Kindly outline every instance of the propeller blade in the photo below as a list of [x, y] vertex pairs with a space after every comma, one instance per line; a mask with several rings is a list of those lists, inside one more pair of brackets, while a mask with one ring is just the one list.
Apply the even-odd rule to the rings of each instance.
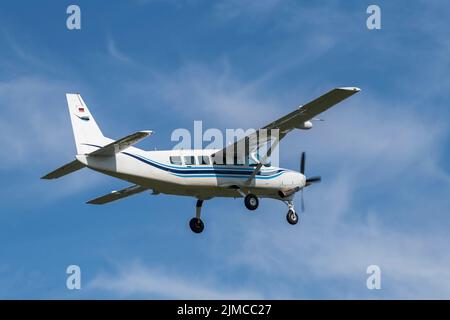
[[302, 187], [301, 194], [301, 212], [303, 213], [305, 210], [304, 198], [303, 191], [304, 190]]
[[306, 181], [306, 186], [310, 185], [314, 183], [318, 183], [321, 182], [321, 176], [315, 176], [313, 177], [307, 178]]
[[301, 156], [300, 169], [300, 173], [303, 174], [305, 173], [305, 152], [302, 152]]

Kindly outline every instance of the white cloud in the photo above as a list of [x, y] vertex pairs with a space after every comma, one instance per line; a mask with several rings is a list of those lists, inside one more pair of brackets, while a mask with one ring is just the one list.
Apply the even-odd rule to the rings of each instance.
[[106, 291], [118, 296], [124, 297], [128, 297], [178, 299], [258, 299], [262, 297], [259, 293], [247, 289], [239, 288], [227, 287], [222, 284], [212, 283], [205, 281], [201, 274], [194, 275], [188, 279], [177, 274], [170, 274], [164, 271], [148, 268], [137, 262], [128, 265], [122, 266], [118, 273], [110, 274], [100, 274], [88, 284], [87, 289], [92, 290]]
[[162, 99], [172, 112], [189, 116], [206, 121], [211, 120], [213, 125], [218, 126], [226, 125], [230, 128], [239, 128], [255, 126], [263, 119], [271, 119], [276, 111], [276, 104], [269, 98], [257, 93], [259, 79], [247, 82], [234, 75], [227, 61], [215, 66], [208, 66], [201, 64], [189, 63], [173, 74], [165, 75], [154, 75], [151, 80], [141, 83], [131, 84], [128, 89], [142, 93], [150, 91]]
[[[17, 167], [24, 164], [31, 165], [66, 154], [73, 154], [74, 150], [73, 139], [71, 135], [70, 123], [65, 104], [65, 88], [63, 84], [36, 77], [24, 77], [0, 82], [0, 103], [2, 107], [2, 116], [0, 120], [0, 140], [3, 150], [8, 150], [2, 156], [0, 162], [0, 168], [5, 169]], [[30, 155], [35, 155], [30, 163]]]

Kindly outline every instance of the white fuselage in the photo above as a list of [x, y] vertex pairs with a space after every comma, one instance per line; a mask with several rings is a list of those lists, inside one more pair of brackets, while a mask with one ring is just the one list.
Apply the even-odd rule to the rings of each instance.
[[[271, 166], [263, 166], [254, 179], [248, 180], [255, 169], [255, 165], [222, 165], [212, 163], [211, 154], [217, 151], [212, 149], [196, 150], [145, 151], [134, 147], [130, 147], [112, 156], [98, 157], [90, 157], [86, 155], [77, 155], [77, 159], [92, 169], [151, 189], [156, 193], [160, 193], [190, 196], [205, 200], [215, 197], [241, 197], [240, 193], [236, 189], [238, 188], [244, 192], [250, 192], [260, 197], [266, 197], [280, 199], [278, 191], [305, 187], [305, 176], [299, 172]], [[101, 146], [91, 145], [93, 151]]]

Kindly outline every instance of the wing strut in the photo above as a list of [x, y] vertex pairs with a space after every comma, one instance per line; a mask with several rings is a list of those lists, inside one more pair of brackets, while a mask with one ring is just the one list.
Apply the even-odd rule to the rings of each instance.
[[269, 158], [272, 152], [277, 146], [280, 140], [280, 138], [276, 139], [275, 139], [274, 143], [270, 146], [266, 154], [259, 162], [250, 176], [246, 181], [246, 182], [244, 183], [249, 184], [252, 182], [256, 175], [262, 167], [267, 159]]

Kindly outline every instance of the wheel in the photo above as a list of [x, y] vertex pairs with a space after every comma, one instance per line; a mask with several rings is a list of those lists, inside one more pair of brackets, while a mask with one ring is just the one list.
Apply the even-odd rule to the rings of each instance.
[[290, 209], [287, 214], [286, 217], [289, 224], [293, 225], [297, 224], [298, 220], [298, 216], [294, 210]]
[[244, 202], [244, 203], [247, 209], [249, 210], [253, 210], [257, 209], [258, 205], [259, 205], [259, 201], [257, 197], [256, 196], [252, 194], [249, 194], [245, 197]]
[[201, 233], [204, 229], [204, 224], [202, 220], [194, 217], [190, 220], [189, 225], [191, 229], [194, 233]]

